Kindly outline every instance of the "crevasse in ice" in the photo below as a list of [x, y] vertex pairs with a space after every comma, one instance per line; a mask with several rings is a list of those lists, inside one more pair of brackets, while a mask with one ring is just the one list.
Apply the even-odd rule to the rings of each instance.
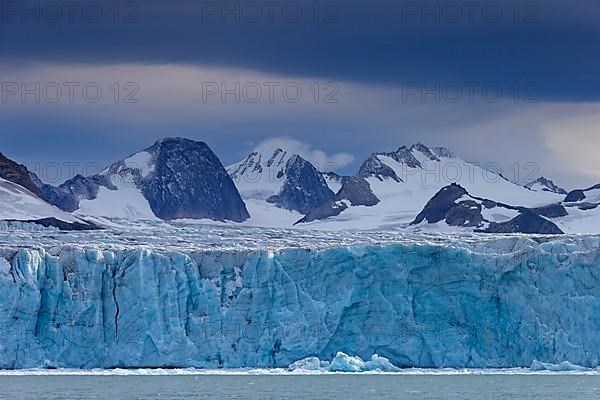
[[501, 237], [462, 244], [458, 241], [414, 241], [311, 249], [178, 251], [140, 246], [118, 248], [20, 246], [16, 244], [0, 249], [0, 368], [66, 367], [77, 368], [140, 367], [198, 367], [203, 368], [284, 367], [310, 357], [335, 361], [339, 351], [370, 361], [374, 353], [399, 367], [464, 367], [477, 368], [528, 367], [535, 363], [570, 363], [587, 367], [598, 367], [600, 354], [600, 241], [599, 237], [568, 237], [541, 239], [522, 237]]

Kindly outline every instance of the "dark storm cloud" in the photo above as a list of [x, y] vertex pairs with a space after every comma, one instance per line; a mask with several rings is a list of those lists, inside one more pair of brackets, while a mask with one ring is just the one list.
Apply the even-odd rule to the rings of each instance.
[[515, 1], [368, 1], [364, 0], [274, 1], [231, 1], [139, 0], [131, 2], [93, 1], [3, 1], [1, 5], [0, 36], [0, 56], [5, 64], [24, 62], [147, 63], [182, 63], [249, 68], [277, 74], [400, 86], [412, 82], [429, 84], [455, 82], [496, 82], [506, 88], [515, 83], [534, 82], [539, 88], [538, 99], [568, 101], [597, 100], [600, 96], [600, 50], [600, 2], [589, 0], [570, 2], [559, 0]]

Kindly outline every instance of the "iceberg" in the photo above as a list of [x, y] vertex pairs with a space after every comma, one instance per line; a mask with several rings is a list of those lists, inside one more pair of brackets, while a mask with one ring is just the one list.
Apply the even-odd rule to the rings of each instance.
[[576, 365], [571, 363], [567, 361], [564, 361], [558, 364], [547, 363], [543, 363], [536, 360], [534, 360], [530, 368], [533, 371], [540, 371], [563, 372], [577, 371], [579, 372], [588, 371], [591, 369]]
[[326, 361], [322, 361], [317, 357], [309, 357], [295, 362], [288, 367], [288, 371], [304, 371], [335, 372], [345, 372], [349, 373], [368, 372], [399, 372], [402, 370], [394, 365], [386, 358], [374, 354], [369, 361], [364, 361], [359, 357], [355, 356], [351, 356], [339, 351], [331, 362]]
[[[11, 234], [0, 239], [0, 369], [61, 368], [299, 368], [337, 371], [394, 370], [398, 368], [532, 368], [566, 362], [586, 368], [597, 368], [600, 363], [600, 238], [596, 236], [535, 237], [529, 236], [410, 237], [366, 235], [379, 240], [369, 242], [358, 234], [332, 238], [323, 233], [301, 233], [303, 239], [279, 232], [247, 239], [256, 247], [232, 246], [227, 235], [245, 235], [249, 232], [202, 230], [196, 241], [183, 237], [172, 238], [170, 246], [160, 242], [142, 244], [128, 239], [133, 235], [39, 233]], [[270, 236], [277, 246], [264, 245]]]

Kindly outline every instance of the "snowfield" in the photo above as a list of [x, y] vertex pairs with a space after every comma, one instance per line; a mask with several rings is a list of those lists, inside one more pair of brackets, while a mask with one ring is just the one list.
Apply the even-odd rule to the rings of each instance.
[[31, 221], [52, 218], [68, 223], [82, 223], [85, 222], [75, 216], [49, 204], [38, 197], [24, 187], [0, 178], [0, 221]]

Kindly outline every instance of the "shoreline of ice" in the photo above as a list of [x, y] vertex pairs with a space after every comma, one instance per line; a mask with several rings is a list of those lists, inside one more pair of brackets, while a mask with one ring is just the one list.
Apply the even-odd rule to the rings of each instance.
[[600, 368], [600, 318], [600, 236], [539, 237], [535, 236], [410, 236], [387, 233], [310, 234], [283, 230], [174, 228], [166, 232], [93, 232], [91, 237], [73, 233], [16, 233], [0, 236], [0, 347], [0, 367], [8, 369], [55, 368], [187, 368], [246, 368], [229, 373], [323, 374], [339, 371], [306, 371], [306, 365], [295, 372], [263, 369], [284, 367], [313, 355], [330, 361], [338, 350], [363, 357], [356, 372], [381, 367], [359, 366], [375, 353], [382, 354], [398, 366], [424, 368], [495, 368], [532, 366], [534, 371], [576, 369], [573, 365], [531, 365], [534, 360], [557, 363], [567, 360], [589, 368]]
[[327, 372], [299, 370], [291, 371], [282, 368], [270, 369], [192, 369], [97, 369], [87, 370], [65, 369], [48, 370], [44, 369], [18, 370], [0, 370], [0, 377], [25, 376], [337, 376], [367, 376], [371, 375], [382, 376], [483, 376], [503, 375], [516, 376], [522, 375], [535, 376], [600, 376], [600, 369], [594, 369], [575, 371], [539, 371], [526, 368], [488, 369], [406, 369], [396, 372], [369, 371], [365, 372]]
[[437, 368], [400, 368], [394, 365], [386, 358], [375, 354], [366, 361], [357, 356], [351, 356], [339, 351], [331, 361], [323, 361], [315, 357], [310, 357], [294, 362], [287, 368], [238, 368], [226, 369], [172, 368], [146, 368], [84, 369], [30, 369], [0, 370], [0, 377], [7, 376], [309, 376], [352, 375], [356, 376], [373, 375], [412, 376], [480, 376], [503, 375], [566, 375], [600, 376], [600, 368], [587, 368], [565, 361], [559, 364], [545, 363], [534, 360], [530, 368]]

